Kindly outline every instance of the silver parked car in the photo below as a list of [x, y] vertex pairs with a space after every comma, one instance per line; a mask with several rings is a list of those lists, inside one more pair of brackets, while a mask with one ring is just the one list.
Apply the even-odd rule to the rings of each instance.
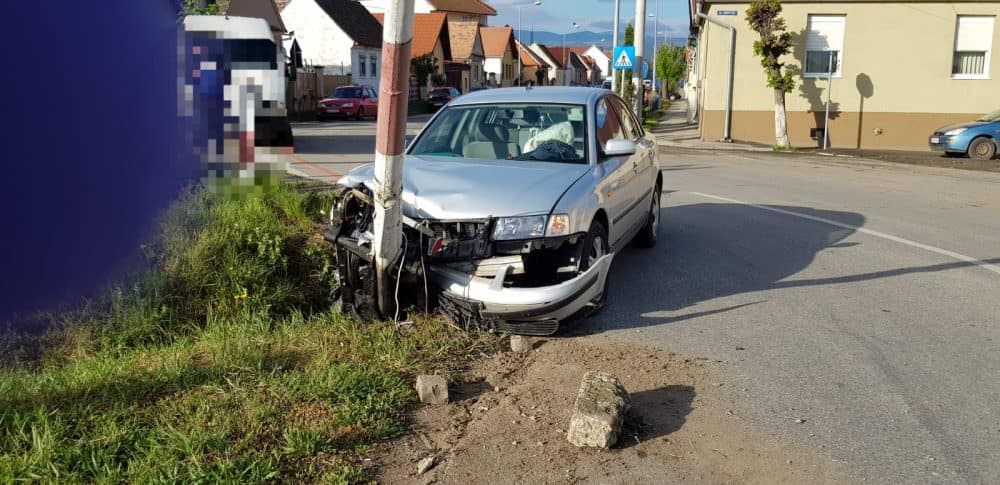
[[[486, 327], [522, 334], [552, 334], [570, 316], [588, 314], [604, 306], [606, 280], [613, 256], [633, 241], [641, 248], [656, 245], [662, 181], [653, 141], [624, 102], [616, 94], [600, 88], [558, 87], [497, 89], [469, 93], [452, 101], [433, 117], [407, 148], [403, 170], [403, 210], [407, 220], [407, 241], [410, 262], [419, 259], [427, 281], [438, 290], [437, 302], [444, 311]], [[352, 170], [337, 182], [363, 198], [374, 189], [372, 164]], [[369, 223], [364, 222], [339, 231], [354, 247], [371, 241]]]

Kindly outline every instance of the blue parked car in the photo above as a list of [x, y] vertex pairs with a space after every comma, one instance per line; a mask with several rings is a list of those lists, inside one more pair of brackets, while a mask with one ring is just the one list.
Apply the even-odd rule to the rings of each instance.
[[997, 155], [1000, 142], [1000, 109], [983, 116], [975, 121], [971, 122], [946, 126], [935, 130], [930, 138], [929, 143], [931, 150], [942, 151], [949, 156], [962, 156], [967, 154], [969, 157], [981, 160], [989, 160]]

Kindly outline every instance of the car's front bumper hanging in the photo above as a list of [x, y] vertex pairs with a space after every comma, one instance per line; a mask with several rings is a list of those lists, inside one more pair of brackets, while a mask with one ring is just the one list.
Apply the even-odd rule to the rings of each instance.
[[614, 255], [608, 254], [595, 261], [588, 270], [564, 282], [548, 286], [536, 287], [517, 287], [505, 286], [505, 281], [513, 268], [510, 264], [499, 268], [494, 278], [477, 277], [442, 265], [432, 265], [429, 269], [429, 278], [438, 287], [442, 289], [441, 304], [453, 314], [476, 321], [480, 325], [514, 333], [547, 335], [555, 332], [559, 322], [583, 310], [604, 291], [608, 272]]

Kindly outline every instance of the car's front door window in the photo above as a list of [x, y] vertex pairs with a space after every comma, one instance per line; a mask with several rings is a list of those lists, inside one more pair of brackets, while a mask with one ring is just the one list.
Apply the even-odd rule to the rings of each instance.
[[608, 141], [614, 139], [624, 139], [625, 137], [620, 120], [617, 113], [607, 104], [607, 97], [598, 102], [595, 115], [596, 138], [598, 146], [598, 153], [602, 154], [603, 159], [603, 149]]

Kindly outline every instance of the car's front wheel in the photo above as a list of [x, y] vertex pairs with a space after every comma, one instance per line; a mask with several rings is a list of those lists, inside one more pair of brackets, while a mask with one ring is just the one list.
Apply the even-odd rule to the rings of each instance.
[[[610, 246], [608, 242], [608, 232], [604, 225], [599, 221], [594, 221], [584, 239], [578, 266], [580, 274], [586, 271], [602, 257], [610, 253]], [[589, 314], [593, 314], [600, 310], [606, 304], [608, 291], [606, 279], [603, 283], [604, 287], [601, 293], [591, 301]]]
[[979, 160], [989, 160], [996, 156], [997, 150], [996, 144], [991, 140], [985, 137], [981, 137], [973, 140], [970, 144], [968, 151], [969, 157]]

